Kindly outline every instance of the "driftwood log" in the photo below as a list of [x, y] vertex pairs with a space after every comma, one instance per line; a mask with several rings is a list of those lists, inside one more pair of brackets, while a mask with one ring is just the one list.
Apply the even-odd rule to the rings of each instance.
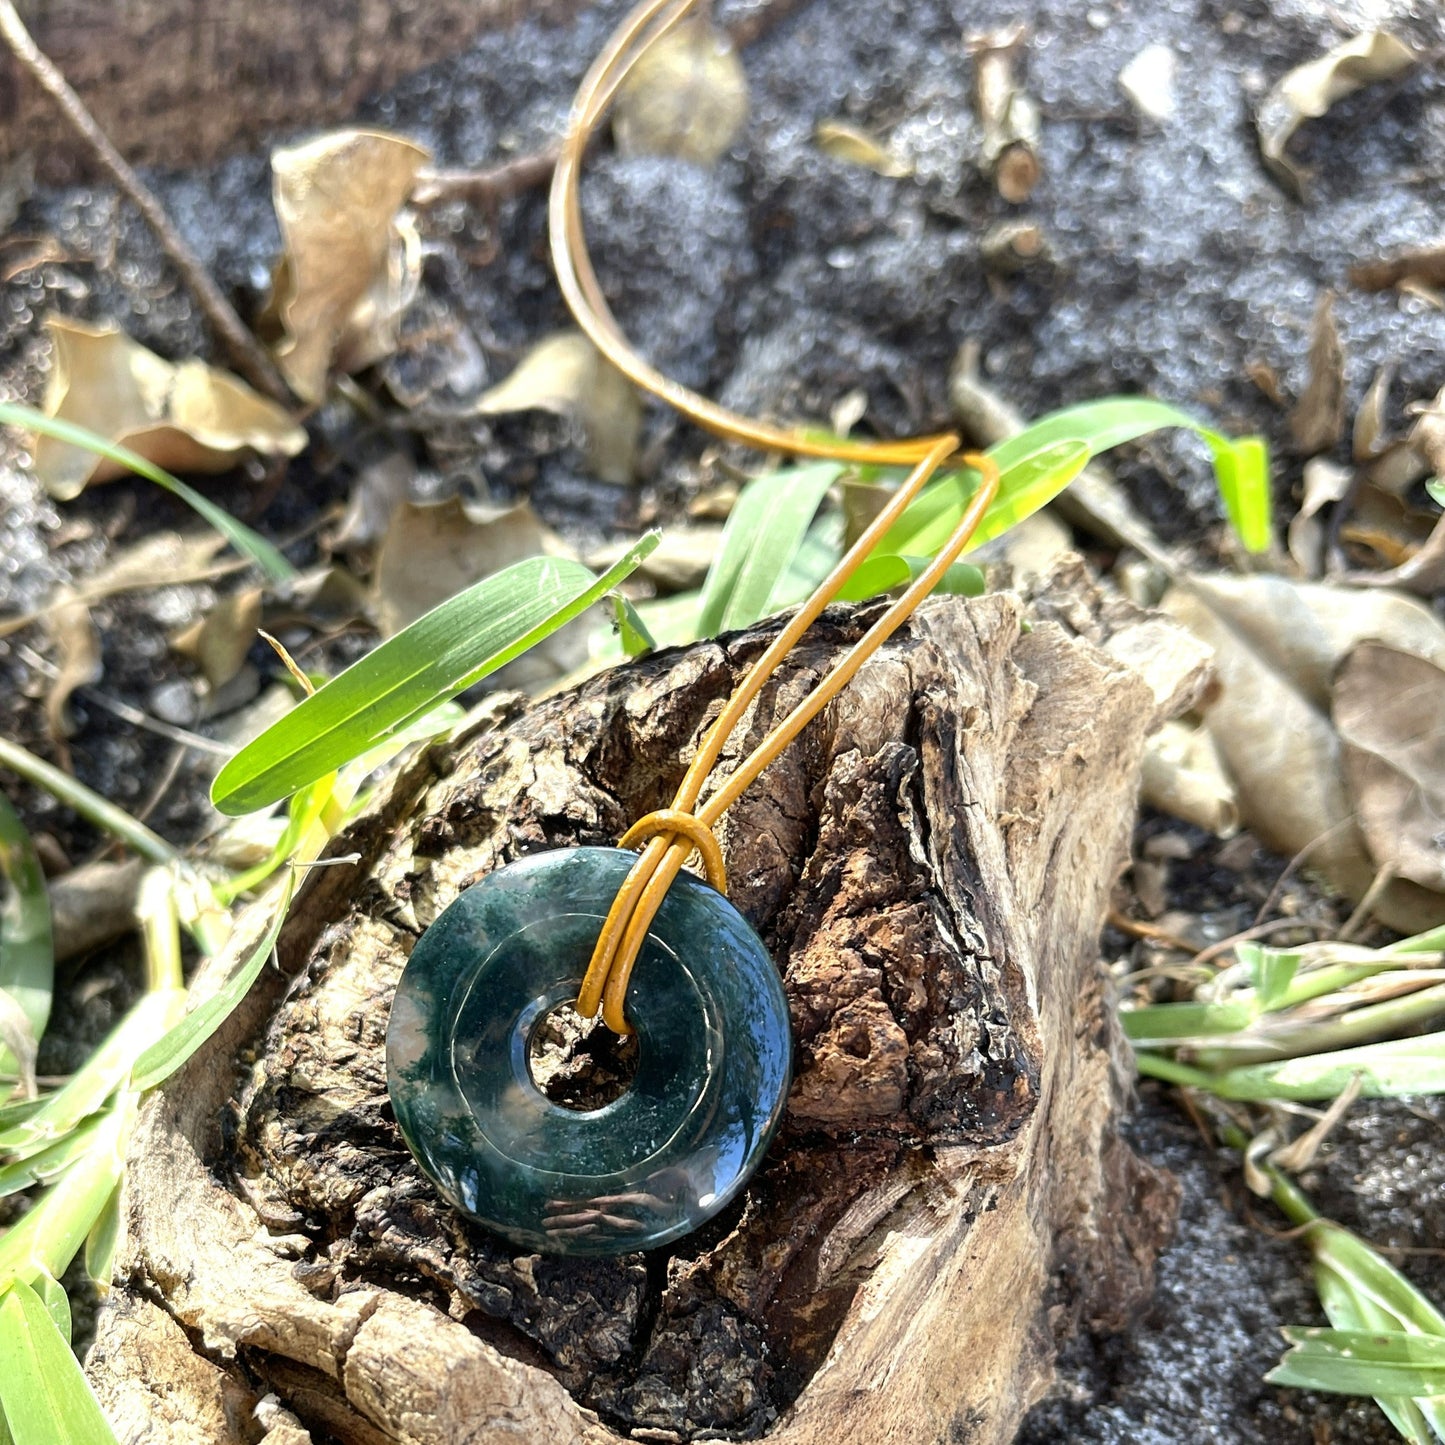
[[[611, 842], [633, 818], [668, 801], [701, 732], [769, 635], [766, 627], [636, 662], [532, 707], [516, 696], [495, 698], [454, 741], [405, 764], [335, 847], [363, 861], [314, 872], [283, 935], [280, 958], [229, 1024], [143, 1112], [133, 1146], [123, 1263], [87, 1366], [125, 1441], [517, 1442], [679, 1441], [705, 1435], [803, 1445], [1006, 1441], [1050, 1381], [1057, 1342], [1079, 1327], [1120, 1328], [1146, 1295], [1174, 1207], [1171, 1182], [1134, 1157], [1116, 1132], [1126, 1084], [1096, 943], [1111, 886], [1126, 857], [1143, 737], [1191, 697], [1204, 668], [1199, 648], [1166, 623], [1100, 597], [1075, 565], [1026, 603], [1010, 593], [930, 602], [732, 812], [721, 831], [736, 903], [764, 937], [785, 978], [798, 1055], [785, 1127], [744, 1198], [702, 1232], [654, 1255], [601, 1261], [518, 1255], [444, 1206], [402, 1145], [387, 1104], [383, 1044], [391, 992], [417, 933], [473, 879], [529, 850]], [[873, 612], [828, 612], [762, 696], [722, 765], [724, 771], [860, 634]]]

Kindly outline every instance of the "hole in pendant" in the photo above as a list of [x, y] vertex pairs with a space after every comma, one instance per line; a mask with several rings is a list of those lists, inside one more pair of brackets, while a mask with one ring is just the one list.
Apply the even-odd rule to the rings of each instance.
[[527, 1060], [532, 1080], [541, 1093], [558, 1106], [580, 1112], [597, 1110], [616, 1100], [630, 1088], [638, 1068], [639, 1046], [636, 1034], [620, 1038], [605, 1025], [600, 1017], [584, 1020], [568, 1002], [553, 1007], [538, 1021], [528, 1041]]

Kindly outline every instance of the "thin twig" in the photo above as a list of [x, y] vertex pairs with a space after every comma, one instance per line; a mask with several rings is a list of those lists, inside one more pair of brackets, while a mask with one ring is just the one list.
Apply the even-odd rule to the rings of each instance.
[[1292, 857], [1273, 885], [1268, 895], [1260, 907], [1255, 917], [1255, 924], [1262, 923], [1273, 909], [1283, 891], [1285, 884], [1319, 847], [1345, 829], [1354, 825], [1356, 821], [1352, 815], [1327, 829], [1311, 840]]
[[295, 400], [277, 368], [221, 292], [197, 257], [174, 227], [161, 204], [117, 150], [54, 63], [39, 49], [10, 0], [0, 0], [0, 35], [39, 86], [53, 99], [64, 117], [91, 150], [98, 165], [139, 211], [156, 236], [159, 244], [184, 279], [237, 369], [254, 385], [283, 406], [294, 407]]
[[489, 206], [548, 183], [555, 168], [558, 152], [555, 146], [541, 151], [527, 154], [492, 167], [474, 170], [423, 170], [419, 175], [411, 197], [412, 205], [427, 207], [454, 200]]

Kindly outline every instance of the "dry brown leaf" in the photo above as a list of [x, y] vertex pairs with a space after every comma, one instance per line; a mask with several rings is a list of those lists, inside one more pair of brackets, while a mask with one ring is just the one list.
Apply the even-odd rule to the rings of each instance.
[[1417, 419], [1410, 433], [1410, 444], [1428, 463], [1436, 475], [1445, 476], [1445, 387], [1431, 401], [1415, 408]]
[[476, 410], [487, 417], [536, 409], [577, 420], [585, 433], [588, 464], [598, 479], [620, 485], [633, 480], [641, 421], [641, 406], [634, 388], [580, 332], [566, 331], [544, 338], [526, 354], [508, 377], [477, 399]]
[[1307, 175], [1287, 157], [1286, 146], [1303, 121], [1323, 116], [1333, 104], [1366, 85], [1398, 76], [1417, 62], [1416, 54], [1401, 41], [1384, 31], [1372, 31], [1353, 38], [1313, 61], [1290, 70], [1269, 92], [1259, 107], [1256, 119], [1260, 148], [1267, 167], [1292, 195], [1302, 199]]
[[[235, 378], [195, 360], [168, 363], [112, 326], [96, 327], [53, 316], [46, 321], [55, 351], [44, 403], [45, 414], [81, 425], [171, 471], [214, 472], [229, 470], [248, 448], [267, 455], [294, 456], [306, 446], [306, 433], [288, 413]], [[47, 437], [37, 437], [33, 451], [36, 475], [49, 494], [60, 500], [71, 500], [88, 484], [127, 475], [127, 470], [84, 448]]]
[[1303, 471], [1303, 496], [1299, 511], [1288, 526], [1288, 551], [1305, 576], [1318, 577], [1323, 570], [1325, 534], [1317, 515], [1325, 506], [1339, 502], [1348, 492], [1354, 477], [1354, 472], [1323, 457], [1313, 457], [1305, 463]]
[[210, 692], [214, 693], [235, 677], [244, 663], [262, 620], [264, 588], [251, 587], [221, 597], [206, 615], [171, 637], [170, 644], [174, 651], [199, 664]]
[[1345, 417], [1344, 374], [1344, 352], [1333, 314], [1334, 293], [1327, 290], [1318, 299], [1312, 322], [1307, 385], [1290, 413], [1289, 425], [1296, 448], [1302, 455], [1309, 456], [1331, 449], [1343, 434]]
[[[1325, 671], [1323, 695], [1317, 699], [1261, 642], [1301, 664], [1303, 677], [1314, 680], [1313, 647], [1294, 648], [1288, 635], [1296, 623], [1326, 637], [1330, 655], [1349, 628], [1324, 629], [1313, 608], [1298, 598], [1289, 606], [1289, 594], [1334, 591], [1316, 586], [1293, 587], [1282, 578], [1210, 578], [1211, 590], [1233, 604], [1228, 622], [1194, 591], [1177, 586], [1166, 598], [1162, 607], [1214, 650], [1215, 686], [1203, 717], [1237, 792], [1241, 821], [1267, 845], [1287, 858], [1309, 848], [1307, 867], [1353, 901], [1362, 900], [1379, 873], [1359, 829], [1342, 774], [1341, 743], [1326, 713], [1332, 664]], [[1445, 923], [1445, 897], [1398, 877], [1379, 892], [1372, 911], [1389, 926], [1410, 934]], [[1361, 595], [1341, 592], [1338, 600], [1358, 605]], [[1404, 599], [1396, 599], [1411, 613], [1427, 611]], [[1445, 632], [1435, 623], [1441, 646], [1445, 649]], [[1237, 605], [1248, 597], [1253, 615]], [[1249, 592], [1248, 583], [1269, 584]]]
[[1390, 444], [1385, 434], [1385, 416], [1389, 389], [1393, 375], [1393, 366], [1387, 363], [1378, 367], [1356, 414], [1352, 431], [1352, 457], [1355, 462], [1362, 463], [1376, 459]]
[[1208, 729], [1176, 720], [1167, 722], [1146, 743], [1141, 776], [1141, 802], [1226, 839], [1238, 832], [1240, 817], [1236, 792]]
[[864, 129], [843, 119], [821, 121], [815, 128], [814, 140], [819, 149], [831, 158], [849, 164], [861, 166], [887, 178], [903, 178], [912, 174], [912, 167], [907, 161], [894, 154], [882, 143]]
[[1238, 577], [1212, 574], [1191, 577], [1188, 585], [1282, 677], [1322, 712], [1328, 708], [1334, 670], [1344, 655], [1363, 640], [1380, 639], [1445, 666], [1445, 628], [1430, 610], [1416, 600], [1386, 591], [1365, 595], [1353, 589], [1317, 583], [1296, 583], [1277, 576]]
[[1405, 249], [1389, 257], [1358, 263], [1350, 268], [1348, 275], [1351, 283], [1362, 290], [1378, 291], [1411, 283], [1434, 290], [1445, 288], [1445, 243], [1431, 246]]
[[0, 620], [0, 639], [45, 617], [51, 609], [72, 599], [90, 604], [117, 593], [210, 579], [227, 572], [239, 570], [249, 564], [244, 560], [232, 560], [217, 564], [213, 559], [225, 544], [225, 538], [214, 532], [199, 533], [188, 537], [166, 531], [153, 534], [114, 556], [110, 563], [95, 572], [83, 586], [62, 588], [40, 611]]
[[612, 129], [619, 152], [625, 155], [669, 155], [709, 166], [727, 151], [746, 123], [750, 105], [746, 77], [730, 38], [702, 19], [682, 23], [646, 49], [618, 93]]
[[398, 319], [416, 289], [421, 264], [415, 226], [401, 212], [429, 152], [410, 141], [378, 131], [348, 130], [325, 135], [298, 146], [272, 152], [273, 200], [284, 248], [268, 308], [283, 333], [275, 351], [278, 363], [297, 395], [311, 404], [322, 400], [330, 370], [357, 371], [395, 348]]
[[353, 574], [341, 566], [331, 565], [314, 568], [276, 587], [274, 596], [266, 601], [261, 625], [270, 632], [297, 625], [303, 625], [324, 633], [333, 633], [368, 615], [367, 591]]
[[58, 672], [51, 682], [45, 702], [48, 727], [53, 740], [60, 745], [76, 731], [68, 707], [69, 699], [77, 688], [98, 682], [102, 675], [101, 647], [100, 638], [85, 602], [68, 593], [47, 615], [47, 625], [58, 652]]
[[526, 557], [544, 554], [565, 555], [566, 549], [526, 502], [504, 509], [473, 508], [455, 496], [445, 502], [430, 504], [403, 503], [394, 513], [377, 558], [374, 590], [377, 621], [383, 636], [390, 637], [436, 605], [484, 577]]
[[1445, 671], [1432, 662], [1379, 642], [1366, 642], [1353, 649], [1341, 663], [1334, 683], [1333, 720], [1344, 744], [1344, 774], [1366, 841], [1377, 864], [1435, 891], [1445, 891]]
[[1399, 588], [1424, 597], [1431, 597], [1445, 586], [1445, 515], [1438, 520], [1428, 538], [1410, 558], [1395, 567], [1380, 571], [1357, 571], [1346, 574], [1343, 580], [1357, 587], [1389, 589]]

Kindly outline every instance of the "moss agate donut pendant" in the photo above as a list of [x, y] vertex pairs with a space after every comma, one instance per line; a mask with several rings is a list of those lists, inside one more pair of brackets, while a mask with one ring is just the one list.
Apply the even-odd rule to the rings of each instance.
[[388, 1084], [396, 1118], [409, 1148], [448, 1201], [521, 1248], [578, 1255], [618, 1254], [660, 1246], [695, 1229], [730, 1203], [759, 1163], [780, 1121], [790, 1077], [791, 1047], [787, 1008], [775, 966], [757, 935], [721, 893], [685, 872], [672, 884], [652, 927], [627, 992], [626, 1009], [637, 1035], [637, 1073], [623, 1093], [600, 1108], [576, 1110], [551, 1101], [535, 1083], [529, 1059], [534, 1035], [551, 1010], [574, 1000], [608, 908], [637, 858], [631, 851], [590, 847], [537, 854], [499, 869], [460, 895], [420, 937], [398, 985], [387, 1033]]

